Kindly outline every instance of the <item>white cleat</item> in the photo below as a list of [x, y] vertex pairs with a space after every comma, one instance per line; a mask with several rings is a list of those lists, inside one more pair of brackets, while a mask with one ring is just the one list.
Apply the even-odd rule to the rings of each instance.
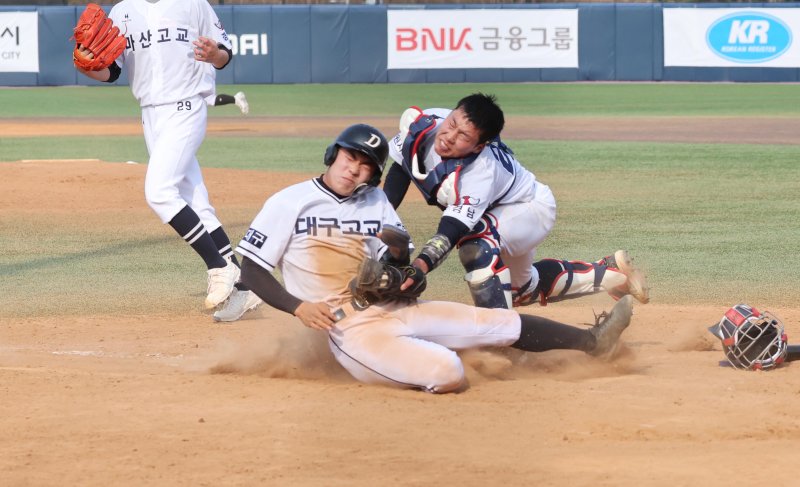
[[247, 311], [255, 309], [263, 302], [256, 294], [248, 290], [234, 290], [223, 307], [214, 313], [213, 318], [215, 322], [231, 322], [239, 320]]
[[208, 279], [207, 296], [205, 300], [205, 305], [206, 309], [213, 309], [228, 298], [234, 288], [234, 284], [239, 280], [240, 274], [240, 269], [229, 259], [226, 266], [221, 268], [208, 269]]
[[612, 296], [617, 297], [627, 294], [633, 295], [639, 301], [644, 304], [648, 303], [650, 298], [647, 280], [643, 272], [635, 266], [632, 259], [626, 250], [617, 250], [613, 256], [606, 257], [600, 261], [609, 267], [618, 269], [627, 279], [627, 289], [621, 289], [617, 288], [608, 291]]
[[236, 106], [240, 109], [242, 114], [247, 115], [249, 112], [249, 105], [246, 98], [244, 93], [240, 91], [235, 94], [234, 97]]
[[644, 304], [649, 303], [649, 288], [645, 277], [641, 270], [636, 267], [627, 251], [623, 250], [617, 250], [614, 255], [614, 259], [619, 269], [628, 279], [629, 292], [639, 301]]

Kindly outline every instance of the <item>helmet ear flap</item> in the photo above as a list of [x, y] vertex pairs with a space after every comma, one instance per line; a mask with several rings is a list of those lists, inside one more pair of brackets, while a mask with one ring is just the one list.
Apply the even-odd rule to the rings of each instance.
[[335, 143], [328, 146], [325, 152], [323, 161], [326, 166], [331, 166], [336, 158], [339, 148], [339, 146]]
[[380, 185], [381, 178], [381, 174], [376, 170], [374, 175], [372, 177], [367, 183], [370, 186], [376, 187]]

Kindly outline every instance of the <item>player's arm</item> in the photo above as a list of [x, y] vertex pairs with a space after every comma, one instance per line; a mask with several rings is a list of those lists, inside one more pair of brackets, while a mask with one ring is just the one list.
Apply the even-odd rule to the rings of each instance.
[[[447, 206], [439, 223], [438, 231], [422, 248], [413, 265], [418, 267], [426, 273], [431, 271], [443, 262], [450, 250], [464, 237], [472, 231], [488, 208], [490, 197], [489, 190], [491, 189], [493, 181], [490, 171], [483, 171], [487, 174], [477, 175], [473, 172], [469, 188], [461, 187], [462, 193], [467, 189], [472, 197], [462, 196], [461, 200]], [[468, 198], [480, 203], [464, 203]], [[470, 211], [463, 212], [468, 205]]]
[[441, 264], [458, 241], [469, 233], [470, 229], [462, 222], [455, 218], [447, 216], [443, 216], [440, 221], [436, 234], [422, 247], [419, 254], [412, 264], [422, 269], [426, 273], [430, 272]]
[[121, 73], [121, 67], [115, 63], [112, 63], [108, 68], [104, 68], [98, 71], [88, 71], [76, 66], [76, 68], [79, 72], [88, 77], [97, 81], [111, 83], [115, 82], [119, 77]]
[[[441, 264], [446, 258], [449, 253], [455, 246], [458, 241], [470, 232], [470, 228], [458, 219], [444, 215], [440, 221], [436, 234], [428, 240], [412, 263], [412, 266], [421, 270], [423, 274], [427, 274]], [[410, 277], [401, 285], [401, 290], [405, 290], [417, 284]]]
[[298, 317], [305, 326], [316, 329], [329, 330], [335, 321], [333, 314], [328, 306], [324, 303], [312, 303], [303, 301], [288, 292], [270, 272], [257, 264], [247, 257], [243, 255], [241, 269], [241, 281], [265, 302], [275, 308]]
[[98, 71], [88, 71], [76, 66], [77, 71], [94, 80], [101, 82], [107, 82], [110, 77], [110, 72], [109, 68], [104, 68]]
[[397, 209], [400, 205], [404, 198], [410, 185], [411, 180], [407, 173], [403, 170], [400, 164], [391, 164], [390, 168], [385, 178], [383, 189], [387, 197], [393, 208]]

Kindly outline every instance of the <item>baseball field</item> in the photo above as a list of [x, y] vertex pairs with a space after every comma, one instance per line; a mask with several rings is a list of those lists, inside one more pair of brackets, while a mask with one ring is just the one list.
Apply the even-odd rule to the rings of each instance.
[[[799, 460], [800, 365], [790, 363], [770, 372], [745, 372], [726, 367], [719, 342], [706, 330], [739, 301], [772, 312], [784, 321], [790, 344], [800, 342], [800, 84], [573, 84], [310, 85], [220, 86], [218, 93], [246, 92], [251, 114], [243, 117], [234, 105], [210, 108], [208, 132], [199, 156], [212, 201], [232, 240], [237, 243], [266, 199], [279, 189], [322, 173], [323, 150], [346, 125], [365, 121], [393, 136], [399, 116], [408, 105], [449, 108], [471, 91], [495, 93], [507, 116], [504, 138], [524, 164], [554, 190], [559, 207], [555, 231], [540, 248], [539, 257], [594, 260], [626, 247], [651, 281], [651, 304], [637, 306], [621, 358], [608, 364], [570, 350], [511, 356], [490, 350], [462, 353], [471, 386], [463, 392], [444, 396], [358, 384], [330, 357], [323, 333], [307, 329], [294, 317], [262, 306], [238, 322], [219, 325], [202, 309], [206, 274], [201, 260], [146, 205], [142, 191], [147, 159], [138, 108], [127, 87], [0, 88], [0, 485], [417, 485], [658, 486], [794, 485]], [[586, 327], [614, 301], [604, 293], [546, 306], [532, 305], [519, 310]], [[426, 298], [470, 302], [457, 257], [452, 256], [429, 280]], [[399, 212], [419, 245], [434, 231], [440, 214], [411, 190]]]

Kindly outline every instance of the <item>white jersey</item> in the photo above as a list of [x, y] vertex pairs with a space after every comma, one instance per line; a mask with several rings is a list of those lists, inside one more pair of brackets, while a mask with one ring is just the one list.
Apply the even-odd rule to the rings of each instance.
[[141, 106], [153, 106], [173, 103], [196, 96], [206, 97], [215, 92], [213, 78], [207, 76], [205, 63], [194, 59], [193, 42], [201, 36], [205, 36], [230, 49], [231, 45], [229, 38], [217, 16], [206, 0], [162, 0], [152, 3], [145, 0], [124, 0], [112, 8], [109, 16], [127, 39], [126, 49], [116, 61], [119, 66], [126, 67], [133, 94]]
[[[526, 169], [511, 155], [488, 143], [476, 160], [464, 168], [459, 174], [456, 188], [459, 199], [455, 203], [447, 206], [443, 214], [457, 219], [472, 230], [487, 210], [497, 205], [530, 202], [535, 198], [537, 181], [534, 174]], [[427, 174], [443, 160], [433, 148], [433, 144], [429, 144], [423, 159]], [[391, 159], [402, 164], [402, 147], [404, 139], [403, 134], [397, 134], [389, 145]], [[440, 127], [442, 120], [448, 116], [452, 110], [446, 109], [426, 109], [423, 113], [440, 117], [429, 137], [433, 137]]]
[[342, 198], [322, 184], [320, 177], [288, 187], [270, 197], [252, 223], [236, 250], [270, 272], [277, 268], [281, 272], [287, 292], [304, 301], [315, 302], [323, 301], [333, 306], [342, 304], [352, 298], [347, 284], [356, 273], [359, 263], [367, 257], [380, 258], [388, 248], [375, 236], [386, 223], [403, 228], [399, 217], [380, 188], [368, 187], [351, 196]]
[[269, 271], [280, 269], [287, 292], [306, 302], [323, 302], [345, 314], [329, 330], [328, 344], [336, 360], [359, 381], [395, 386], [420, 388], [435, 392], [445, 392], [457, 389], [464, 379], [464, 370], [458, 355], [450, 349], [490, 346], [507, 346], [520, 338], [520, 316], [515, 311], [500, 309], [479, 309], [459, 303], [392, 300], [373, 305], [361, 312], [347, 306], [352, 298], [347, 285], [355, 275], [359, 264], [365, 257], [379, 258], [388, 249], [375, 235], [386, 223], [401, 227], [400, 220], [382, 190], [370, 187], [350, 197], [338, 197], [317, 178], [285, 188], [268, 199], [237, 248], [237, 252]]

